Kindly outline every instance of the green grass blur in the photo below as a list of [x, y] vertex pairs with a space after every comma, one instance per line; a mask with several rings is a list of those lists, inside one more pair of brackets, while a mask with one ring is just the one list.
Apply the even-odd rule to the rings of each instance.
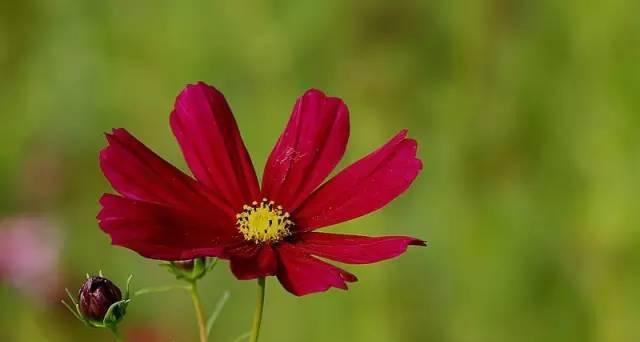
[[[261, 341], [473, 342], [548, 341], [640, 341], [640, 209], [638, 202], [640, 166], [640, 2], [623, 0], [606, 1], [382, 1], [110, 1], [0, 1], [0, 216], [41, 215], [52, 218], [62, 231], [61, 287], [79, 287], [85, 273], [101, 270], [120, 284], [133, 272], [135, 288], [175, 283], [174, 279], [154, 262], [113, 246], [96, 225], [97, 198], [110, 190], [97, 165], [97, 153], [105, 144], [102, 132], [124, 126], [164, 157], [186, 170], [167, 120], [174, 98], [185, 84], [202, 80], [221, 88], [231, 104], [258, 171], [286, 122], [294, 101], [306, 88], [315, 87], [344, 99], [351, 111], [352, 134], [343, 166], [374, 149], [403, 127], [419, 141], [425, 171], [405, 195], [374, 215], [328, 229], [334, 232], [416, 235], [431, 242], [427, 249], [413, 249], [399, 259], [370, 266], [345, 266], [361, 279], [350, 288], [296, 299], [270, 278]], [[112, 341], [107, 332], [85, 328], [57, 305], [44, 305], [23, 297], [20, 292], [3, 285], [0, 291], [0, 341]], [[138, 298], [122, 327], [159, 329], [164, 341], [196, 341], [196, 329], [189, 297], [181, 292]], [[225, 289], [232, 295], [213, 333], [211, 341], [229, 341], [248, 330], [254, 305], [255, 283], [235, 281], [224, 263], [202, 283], [208, 311]]]

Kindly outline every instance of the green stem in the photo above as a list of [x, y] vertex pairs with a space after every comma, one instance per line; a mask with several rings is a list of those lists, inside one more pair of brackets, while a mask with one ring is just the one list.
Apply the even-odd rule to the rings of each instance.
[[250, 337], [250, 342], [256, 342], [258, 341], [261, 324], [262, 320], [264, 304], [265, 294], [265, 289], [266, 285], [264, 276], [258, 279], [258, 287], [256, 308], [254, 314], [252, 329]]
[[116, 339], [116, 341], [121, 342], [123, 342], [124, 341], [121, 334], [118, 329], [117, 325], [113, 325], [109, 327], [109, 329], [114, 335]]
[[205, 322], [203, 314], [203, 308], [197, 286], [197, 284], [195, 281], [191, 283], [190, 290], [191, 295], [196, 315], [196, 317], [199, 329], [200, 342], [207, 342], [207, 335]]
[[132, 297], [154, 293], [158, 293], [165, 292], [177, 289], [185, 290], [190, 291], [191, 286], [189, 285], [182, 286], [178, 285], [172, 285], [168, 286], [154, 287], [144, 288], [139, 290], [134, 293]]

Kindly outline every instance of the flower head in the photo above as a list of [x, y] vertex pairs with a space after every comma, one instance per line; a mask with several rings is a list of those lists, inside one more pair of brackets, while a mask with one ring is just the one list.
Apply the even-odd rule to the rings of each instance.
[[83, 316], [94, 321], [102, 321], [106, 313], [113, 304], [122, 300], [122, 294], [119, 288], [112, 282], [108, 279], [99, 276], [95, 276], [87, 279], [80, 289], [78, 295], [79, 309]]
[[133, 276], [129, 276], [127, 280], [124, 297], [119, 287], [115, 285], [112, 281], [102, 276], [101, 270], [98, 276], [87, 276], [86, 280], [78, 291], [77, 298], [66, 288], [69, 302], [62, 300], [62, 304], [79, 320], [88, 326], [98, 328], [108, 328], [115, 331], [116, 326], [120, 323], [125, 316], [130, 302], [130, 284]]
[[146, 257], [163, 260], [184, 260], [199, 257], [217, 257], [229, 260], [232, 272], [240, 280], [274, 275], [292, 294], [301, 295], [323, 291], [333, 287], [344, 289], [357, 278], [349, 272], [322, 261], [318, 257], [345, 263], [366, 264], [396, 257], [406, 251], [408, 245], [425, 245], [424, 241], [406, 236], [373, 237], [315, 232], [318, 229], [360, 217], [381, 208], [405, 191], [422, 169], [422, 162], [416, 158], [417, 143], [403, 130], [381, 147], [325, 181], [344, 155], [349, 135], [348, 109], [341, 100], [311, 89], [298, 99], [288, 124], [268, 158], [260, 185], [250, 158], [240, 135], [236, 122], [224, 97], [218, 90], [203, 83], [186, 86], [178, 97], [170, 117], [170, 124], [194, 178], [185, 174], [158, 156], [124, 129], [116, 129], [107, 135], [108, 145], [99, 155], [102, 171], [119, 195], [105, 194], [100, 201], [102, 208], [98, 216], [101, 228], [111, 236], [113, 244], [127, 247]]

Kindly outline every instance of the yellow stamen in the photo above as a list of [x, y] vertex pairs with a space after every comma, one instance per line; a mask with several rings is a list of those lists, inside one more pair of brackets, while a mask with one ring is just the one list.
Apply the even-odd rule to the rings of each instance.
[[237, 221], [237, 227], [247, 241], [254, 241], [255, 243], [274, 242], [280, 241], [291, 233], [289, 228], [295, 224], [290, 219], [289, 213], [285, 212], [281, 206], [276, 206], [274, 202], [265, 198], [259, 203], [254, 201], [251, 206], [247, 205], [243, 206], [243, 211], [236, 215]]

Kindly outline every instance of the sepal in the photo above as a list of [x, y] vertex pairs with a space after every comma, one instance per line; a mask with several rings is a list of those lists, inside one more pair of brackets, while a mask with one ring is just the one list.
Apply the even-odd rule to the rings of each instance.
[[110, 306], [103, 320], [102, 324], [96, 327], [111, 327], [116, 325], [123, 319], [126, 314], [126, 312], [128, 305], [131, 301], [130, 299], [126, 299], [115, 303]]
[[218, 259], [216, 258], [207, 258], [201, 257], [185, 261], [173, 261], [168, 263], [160, 264], [161, 267], [164, 267], [179, 280], [183, 280], [192, 283], [202, 278], [216, 266]]

